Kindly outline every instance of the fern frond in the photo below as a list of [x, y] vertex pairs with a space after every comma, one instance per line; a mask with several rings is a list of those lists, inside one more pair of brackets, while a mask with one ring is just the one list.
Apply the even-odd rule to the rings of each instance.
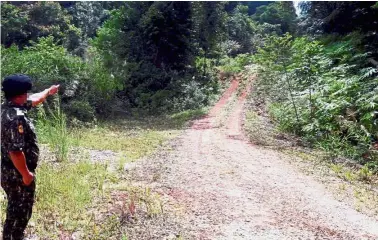
[[359, 80], [363, 80], [367, 78], [371, 77], [378, 72], [378, 70], [376, 68], [368, 67], [369, 68], [365, 68], [360, 71], [361, 75], [359, 76]]
[[350, 60], [351, 60], [351, 61], [364, 59], [370, 57], [372, 53], [373, 52], [366, 52], [364, 53], [354, 55]]

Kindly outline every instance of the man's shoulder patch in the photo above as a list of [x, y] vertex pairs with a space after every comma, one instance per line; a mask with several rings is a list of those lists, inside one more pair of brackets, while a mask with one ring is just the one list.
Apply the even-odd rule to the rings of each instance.
[[25, 133], [24, 132], [23, 126], [24, 125], [20, 124], [18, 126], [18, 132], [21, 134]]

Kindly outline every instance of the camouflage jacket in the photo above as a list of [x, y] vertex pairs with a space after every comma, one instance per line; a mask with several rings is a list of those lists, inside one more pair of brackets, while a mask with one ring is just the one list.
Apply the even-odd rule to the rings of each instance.
[[1, 171], [2, 175], [13, 172], [15, 174], [19, 173], [17, 172], [9, 156], [9, 151], [23, 151], [25, 155], [27, 166], [30, 171], [35, 172], [38, 163], [39, 151], [34, 126], [31, 121], [26, 115], [27, 111], [31, 108], [31, 102], [28, 102], [24, 107], [16, 106], [10, 102], [7, 102], [1, 105]]

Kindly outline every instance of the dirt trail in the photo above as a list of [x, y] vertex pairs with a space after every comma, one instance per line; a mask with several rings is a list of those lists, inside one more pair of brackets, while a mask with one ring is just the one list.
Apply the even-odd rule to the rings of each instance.
[[[275, 151], [252, 145], [243, 136], [241, 128], [243, 107], [247, 93], [242, 93], [225, 126], [219, 127], [214, 125], [221, 111], [238, 87], [238, 81], [233, 81], [230, 87], [206, 117], [196, 121], [182, 136], [177, 139], [172, 150], [163, 152], [143, 162], [136, 170], [136, 177], [151, 186], [155, 191], [160, 192], [167, 201], [170, 209], [174, 208], [182, 214], [177, 215], [179, 222], [173, 231], [180, 231], [184, 239], [347, 239], [378, 239], [378, 221], [354, 210], [351, 206], [334, 199], [324, 186], [311, 177], [304, 174], [288, 163], [285, 156]], [[160, 173], [160, 179], [149, 179], [151, 168]], [[161, 233], [170, 232], [167, 229], [160, 229]]]

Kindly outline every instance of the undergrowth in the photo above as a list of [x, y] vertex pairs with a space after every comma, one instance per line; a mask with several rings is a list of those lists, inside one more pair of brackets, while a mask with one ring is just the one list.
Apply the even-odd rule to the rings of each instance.
[[310, 146], [319, 148], [329, 153], [330, 158], [346, 157], [366, 166], [372, 171], [376, 171], [378, 164], [378, 150], [376, 146], [378, 139], [378, 114], [377, 110], [378, 102], [377, 94], [378, 86], [377, 76], [378, 70], [368, 65], [369, 52], [364, 52], [355, 37], [359, 35], [355, 33], [330, 43], [323, 39], [324, 42], [303, 37], [295, 38], [288, 34], [281, 36], [269, 36], [264, 44], [253, 57], [258, 66], [257, 73], [256, 90], [265, 101], [270, 117], [280, 131], [294, 134], [302, 138], [302, 142]]
[[[36, 200], [32, 218], [26, 233], [31, 236], [37, 236], [42, 239], [55, 239], [70, 238], [73, 234], [79, 239], [128, 239], [127, 230], [121, 227], [126, 218], [154, 218], [163, 213], [163, 206], [159, 196], [150, 189], [133, 186], [122, 179], [124, 166], [127, 162], [136, 160], [151, 153], [165, 141], [175, 136], [187, 125], [188, 121], [203, 116], [207, 109], [189, 110], [171, 115], [153, 116], [147, 116], [143, 118], [132, 118], [103, 122], [99, 122], [91, 127], [79, 127], [72, 125], [60, 109], [58, 99], [56, 105], [39, 109], [36, 124], [37, 134], [40, 144], [47, 144], [53, 157], [57, 161], [47, 161], [47, 159], [41, 159], [36, 173], [37, 185]], [[85, 154], [81, 154], [85, 149], [111, 150], [124, 156], [119, 161], [118, 171], [114, 172], [108, 169], [108, 164], [91, 162]], [[121, 201], [125, 204], [120, 206], [121, 212], [116, 212], [111, 216], [106, 216], [105, 212], [109, 211], [107, 203], [115, 193], [125, 196]], [[1, 201], [0, 208], [0, 217], [2, 223], [5, 219], [6, 201]], [[6, 198], [1, 190], [0, 199]], [[118, 200], [113, 198], [112, 204], [116, 204]], [[50, 159], [49, 153], [42, 154]]]

